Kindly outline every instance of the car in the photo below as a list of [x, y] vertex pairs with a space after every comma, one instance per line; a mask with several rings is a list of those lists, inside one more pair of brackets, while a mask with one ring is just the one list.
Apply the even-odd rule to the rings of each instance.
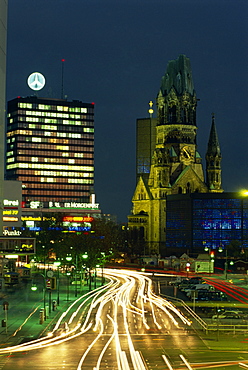
[[212, 286], [208, 284], [195, 284], [197, 285], [192, 285], [187, 288], [184, 289], [184, 291], [189, 298], [192, 294], [198, 290], [207, 290], [207, 291], [211, 290]]
[[226, 317], [227, 315], [231, 315], [238, 316], [244, 318], [247, 316], [243, 311], [237, 310], [224, 310], [226, 311], [219, 312], [219, 313], [212, 316], [212, 319], [219, 319], [217, 318], [221, 319], [222, 317]]
[[215, 315], [212, 317], [213, 323], [215, 323], [231, 325], [243, 324], [244, 325], [248, 323], [248, 322], [244, 317], [237, 314], [231, 313], [223, 313], [219, 315]]

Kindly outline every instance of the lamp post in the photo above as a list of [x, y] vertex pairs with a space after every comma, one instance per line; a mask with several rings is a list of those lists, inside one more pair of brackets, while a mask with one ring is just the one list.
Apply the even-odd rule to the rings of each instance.
[[[91, 273], [89, 268], [89, 291], [91, 291]], [[89, 257], [87, 252], [85, 252], [82, 256], [83, 260], [85, 260], [85, 262], [88, 258]], [[87, 264], [86, 265], [87, 267]]]
[[[227, 280], [227, 276], [228, 264], [228, 253], [227, 246], [225, 246], [225, 259], [224, 268], [224, 272], [225, 280]], [[223, 248], [221, 247], [219, 247], [218, 251], [221, 252], [223, 252]]]
[[59, 274], [59, 267], [61, 264], [61, 262], [60, 261], [56, 261], [55, 263], [54, 261], [54, 266], [58, 267], [57, 268], [57, 304], [58, 306], [60, 302], [59, 287], [59, 281], [60, 283]]
[[[44, 311], [44, 318], [46, 321], [46, 280], [45, 276], [41, 273], [39, 273], [40, 277], [41, 275], [43, 279], [43, 303], [44, 303], [43, 307]], [[37, 290], [37, 286], [36, 284], [32, 284], [31, 289], [32, 291], [36, 291]]]
[[227, 276], [228, 264], [227, 257], [228, 259], [227, 252], [227, 246], [225, 249], [225, 280], [227, 280]]
[[[69, 301], [69, 282], [70, 278], [69, 278], [71, 273], [67, 271], [67, 267], [66, 269], [67, 281], [67, 301]], [[66, 261], [70, 262], [72, 260], [72, 256], [71, 255], [67, 255], [69, 256], [66, 256]]]
[[[214, 252], [215, 251], [211, 250], [211, 248], [206, 246], [204, 249], [206, 252], [209, 252], [209, 275], [212, 272], [214, 272]], [[213, 265], [213, 270], [212, 267], [212, 263]]]

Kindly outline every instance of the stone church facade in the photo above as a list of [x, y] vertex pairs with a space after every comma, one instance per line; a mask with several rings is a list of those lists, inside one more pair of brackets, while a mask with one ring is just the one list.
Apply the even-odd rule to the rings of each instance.
[[135, 231], [135, 242], [139, 242], [141, 246], [141, 254], [160, 254], [165, 255], [166, 227], [166, 196], [172, 194], [205, 193], [223, 193], [221, 182], [221, 153], [215, 123], [213, 115], [206, 157], [206, 178], [204, 174], [201, 156], [198, 151], [196, 142], [197, 134], [196, 112], [197, 100], [193, 82], [190, 60], [184, 55], [180, 55], [178, 59], [168, 62], [166, 73], [162, 78], [161, 85], [156, 101], [157, 109], [155, 147], [153, 152], [149, 174], [139, 175], [132, 200], [133, 205], [132, 214], [128, 216], [128, 226], [131, 233]]

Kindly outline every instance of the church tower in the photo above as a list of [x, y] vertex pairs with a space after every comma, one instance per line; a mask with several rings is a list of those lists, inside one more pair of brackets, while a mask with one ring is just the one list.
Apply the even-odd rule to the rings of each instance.
[[[213, 177], [213, 167], [215, 177], [210, 183], [205, 183], [201, 157], [198, 151], [196, 140], [197, 133], [196, 114], [197, 100], [194, 88], [192, 73], [189, 59], [184, 55], [180, 55], [177, 59], [169, 62], [165, 74], [162, 78], [161, 85], [157, 97], [157, 118], [155, 147], [152, 158], [149, 176], [140, 176], [132, 199], [133, 205], [132, 215], [128, 217], [129, 230], [142, 230], [143, 240], [146, 244], [142, 251], [148, 254], [161, 253], [165, 256], [166, 226], [166, 196], [172, 194], [183, 194], [195, 192], [204, 193], [211, 191], [221, 191], [220, 171], [220, 159], [218, 162], [219, 147], [217, 137], [213, 132], [208, 149], [209, 157], [209, 176]], [[217, 177], [219, 182], [217, 185]]]
[[207, 151], [206, 156], [206, 182], [210, 192], [223, 192], [223, 189], [221, 187], [221, 159], [222, 159], [220, 147], [216, 127], [214, 114], [212, 114], [212, 124], [209, 138]]

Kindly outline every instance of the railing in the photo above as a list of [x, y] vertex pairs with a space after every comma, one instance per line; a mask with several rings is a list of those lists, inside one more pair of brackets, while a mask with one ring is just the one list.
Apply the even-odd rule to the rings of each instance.
[[184, 308], [185, 311], [189, 313], [191, 318], [194, 319], [194, 323], [196, 322], [200, 327], [203, 330], [207, 332], [208, 330], [208, 324], [198, 315], [197, 315], [195, 311], [190, 307], [182, 300], [178, 298], [165, 295], [161, 294], [161, 296], [171, 301], [178, 307], [180, 307], [179, 306]]
[[161, 294], [160, 295], [166, 299], [171, 301], [172, 302], [178, 307], [183, 307], [184, 310], [189, 314], [193, 324], [194, 329], [196, 329], [196, 330], [200, 328], [202, 330], [207, 334], [210, 332], [218, 332], [216, 333], [222, 332], [226, 333], [227, 332], [232, 332], [234, 335], [237, 331], [238, 332], [248, 333], [248, 321], [247, 319], [247, 324], [241, 323], [243, 324], [233, 323], [227, 324], [223, 324], [219, 322], [213, 323], [209, 323], [205, 321], [198, 315], [197, 315], [195, 311], [182, 300], [178, 298]]

